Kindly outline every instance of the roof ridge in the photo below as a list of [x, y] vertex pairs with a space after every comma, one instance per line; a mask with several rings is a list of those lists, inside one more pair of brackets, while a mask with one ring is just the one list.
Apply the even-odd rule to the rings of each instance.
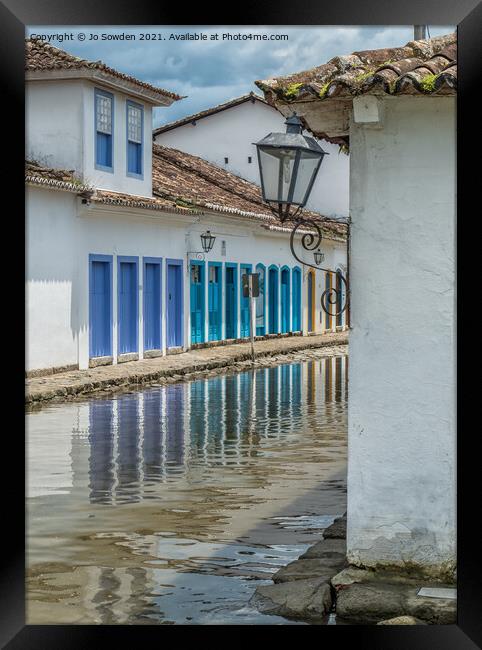
[[249, 92], [211, 107], [172, 121], [155, 128], [153, 131], [154, 136], [186, 124], [209, 116], [238, 105], [247, 101], [253, 99], [269, 106], [269, 105], [265, 98], [253, 91]]
[[[134, 84], [145, 90], [148, 90], [164, 97], [176, 101], [185, 97], [177, 94], [141, 80], [133, 76], [115, 69], [101, 60], [91, 61], [87, 59], [79, 57], [39, 38], [34, 38], [30, 37], [25, 39], [25, 48], [26, 52], [25, 63], [25, 67], [26, 71], [40, 71], [66, 69], [79, 69], [84, 68], [92, 70], [100, 70], [115, 77]], [[51, 60], [44, 61], [50, 54]]]

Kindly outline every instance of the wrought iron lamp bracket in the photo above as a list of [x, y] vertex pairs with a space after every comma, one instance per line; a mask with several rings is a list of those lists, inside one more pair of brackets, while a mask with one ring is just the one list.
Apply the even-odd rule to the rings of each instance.
[[[318, 222], [299, 216], [303, 207], [299, 206], [291, 215], [288, 207], [283, 214], [281, 205], [276, 209], [269, 204], [271, 210], [286, 227], [291, 221], [292, 225], [290, 236], [290, 247], [293, 257], [301, 264], [327, 273], [339, 279], [339, 287], [331, 286], [321, 294], [321, 306], [324, 312], [331, 316], [336, 317], [347, 311], [347, 324], [349, 328], [349, 305], [350, 299], [349, 276], [350, 218], [344, 219], [338, 219], [324, 218]], [[347, 270], [346, 274], [308, 262], [298, 256], [295, 247], [295, 237], [300, 234], [302, 248], [307, 251], [314, 251], [320, 248], [323, 237], [321, 227], [322, 223], [335, 223], [347, 226]]]

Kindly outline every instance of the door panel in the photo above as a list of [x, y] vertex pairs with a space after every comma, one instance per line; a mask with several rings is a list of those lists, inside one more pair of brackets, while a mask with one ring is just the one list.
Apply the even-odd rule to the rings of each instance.
[[119, 354], [137, 352], [137, 322], [138, 318], [137, 309], [137, 265], [133, 262], [119, 262], [118, 287], [118, 325], [119, 347]]
[[226, 312], [225, 316], [226, 328], [226, 339], [237, 338], [236, 319], [236, 267], [226, 267], [226, 304], [225, 308]]
[[112, 354], [111, 337], [111, 299], [110, 266], [109, 262], [96, 261], [92, 261], [90, 270], [91, 274], [90, 283], [90, 357], [110, 356]]
[[209, 340], [221, 340], [221, 317], [222, 295], [221, 272], [221, 267], [217, 265], [211, 265], [210, 263], [209, 268], [208, 295], [209, 315]]
[[168, 264], [167, 271], [167, 347], [178, 347], [182, 346], [183, 337], [182, 334], [182, 268], [180, 265]]
[[[241, 297], [240, 304], [240, 337], [249, 337], [250, 335], [249, 302], [249, 298], [243, 296], [241, 289], [240, 292]], [[242, 266], [241, 269], [241, 279], [244, 274], [251, 272], [251, 266]], [[240, 287], [243, 286], [241, 281]]]
[[269, 333], [278, 333], [278, 271], [275, 269], [270, 269], [269, 272]]
[[157, 350], [161, 348], [161, 268], [159, 263], [151, 263], [145, 262], [145, 268], [144, 291], [144, 350]]
[[284, 269], [281, 274], [281, 312], [282, 316], [281, 329], [282, 333], [287, 333], [289, 330], [289, 288], [289, 270]]
[[191, 323], [191, 343], [200, 343], [204, 342], [204, 305], [205, 301], [204, 280], [204, 265], [198, 264], [191, 264], [190, 297]]

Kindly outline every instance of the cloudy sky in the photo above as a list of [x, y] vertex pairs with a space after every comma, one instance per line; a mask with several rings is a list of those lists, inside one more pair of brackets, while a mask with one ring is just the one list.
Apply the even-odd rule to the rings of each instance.
[[[204, 26], [176, 27], [134, 26], [120, 27], [86, 26], [75, 28], [68, 26], [29, 27], [26, 34], [50, 36], [52, 44], [80, 57], [92, 60], [101, 60], [112, 67], [140, 79], [187, 97], [168, 108], [156, 108], [154, 116], [155, 127], [218, 104], [253, 90], [260, 92], [254, 85], [255, 80], [286, 74], [320, 65], [336, 55], [347, 54], [357, 50], [402, 46], [413, 38], [413, 26], [279, 27], [212, 27]], [[430, 37], [454, 31], [455, 26], [429, 26]], [[206, 35], [208, 40], [179, 40], [180, 36], [194, 33]], [[110, 40], [123, 34], [134, 35], [136, 40]], [[257, 40], [246, 38], [265, 34], [268, 40]], [[157, 35], [148, 40], [140, 40], [140, 34]], [[287, 40], [273, 40], [287, 34]], [[238, 35], [243, 35], [246, 39], [240, 40]]]

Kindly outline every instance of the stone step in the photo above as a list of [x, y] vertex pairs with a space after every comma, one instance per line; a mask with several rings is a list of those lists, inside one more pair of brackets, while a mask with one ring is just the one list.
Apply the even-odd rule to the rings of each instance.
[[249, 603], [265, 614], [277, 615], [295, 619], [310, 620], [320, 619], [329, 612], [332, 606], [332, 598], [330, 584], [322, 578], [316, 578], [276, 584], [259, 586]]

